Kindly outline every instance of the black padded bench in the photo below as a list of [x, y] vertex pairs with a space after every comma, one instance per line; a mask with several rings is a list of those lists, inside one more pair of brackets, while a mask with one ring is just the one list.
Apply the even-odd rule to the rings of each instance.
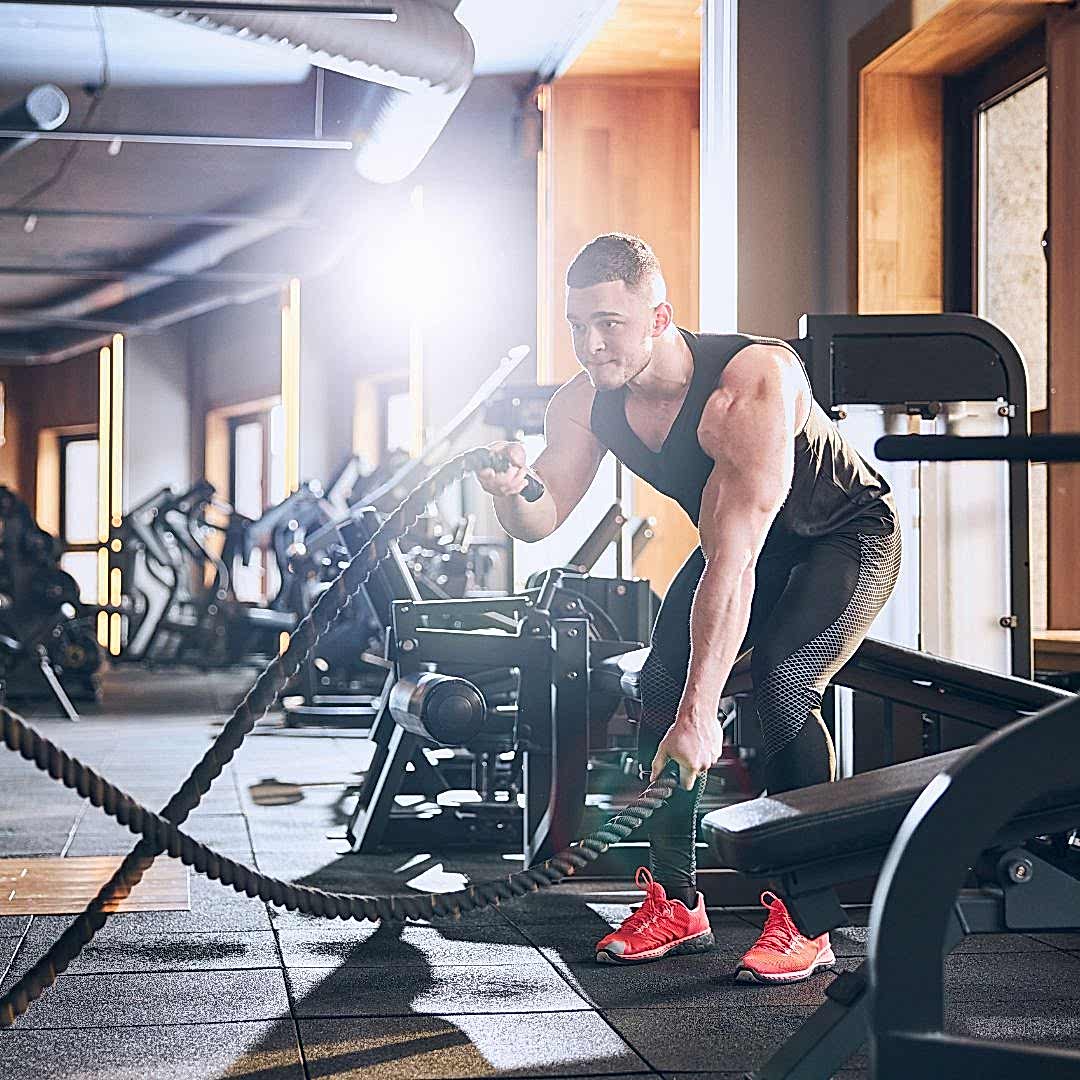
[[[848, 922], [835, 890], [838, 885], [878, 874], [909, 811], [932, 780], [974, 751], [967, 747], [872, 771], [843, 780], [745, 802], [707, 814], [702, 821], [703, 834], [723, 866], [772, 880], [801, 932], [814, 937]], [[1080, 824], [1080, 790], [1079, 786], [1042, 796], [1016, 814], [996, 833], [977, 888], [963, 890], [958, 897], [948, 948], [954, 946], [965, 934], [1074, 928], [1080, 924], [1080, 883], [1020, 845], [1033, 837], [1071, 830]], [[840, 974], [826, 990], [826, 1001], [764, 1067], [750, 1074], [755, 1080], [790, 1080], [831, 1075], [864, 1041], [868, 1030], [865, 1006], [866, 977], [865, 964], [855, 971]]]
[[[802, 932], [814, 937], [847, 921], [827, 895], [835, 885], [876, 875], [906, 815], [931, 780], [970, 751], [963, 748], [863, 773], [834, 783], [821, 784], [775, 796], [765, 796], [711, 812], [702, 819], [702, 832], [723, 867], [775, 881]], [[1067, 831], [1080, 824], [1080, 786], [1045, 798], [1015, 817], [995, 840], [995, 846], [1010, 846], [1035, 836]]]

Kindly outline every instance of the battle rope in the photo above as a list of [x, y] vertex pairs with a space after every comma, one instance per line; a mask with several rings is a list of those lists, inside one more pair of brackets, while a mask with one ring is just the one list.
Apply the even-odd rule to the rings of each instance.
[[411, 527], [432, 500], [451, 483], [488, 466], [502, 471], [509, 466], [505, 458], [481, 447], [450, 460], [414, 489], [343, 569], [295, 629], [284, 652], [266, 666], [183, 784], [158, 815], [58, 748], [10, 710], [0, 707], [3, 742], [9, 747], [142, 837], [87, 907], [47, 951], [7, 992], [0, 996], [0, 1027], [8, 1027], [57, 979], [108, 920], [107, 906], [129, 895], [158, 855], [165, 853], [243, 893], [287, 909], [332, 918], [368, 920], [458, 916], [559, 883], [601, 855], [613, 843], [623, 839], [661, 807], [676, 785], [674, 779], [661, 778], [598, 830], [538, 866], [453, 893], [399, 896], [368, 896], [328, 892], [271, 878], [221, 855], [181, 832], [179, 828], [252, 730], [274, 704], [282, 690], [305, 663], [315, 645], [356, 597], [373, 571], [389, 555], [391, 545]]

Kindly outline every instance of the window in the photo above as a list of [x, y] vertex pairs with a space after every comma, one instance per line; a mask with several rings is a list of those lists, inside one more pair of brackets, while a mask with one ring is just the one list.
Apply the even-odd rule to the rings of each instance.
[[[230, 481], [229, 500], [235, 511], [253, 520], [258, 520], [267, 508], [285, 499], [284, 418], [282, 405], [276, 404], [270, 407], [232, 417], [229, 422]], [[276, 592], [278, 585], [276, 568], [264, 549], [256, 548], [246, 564], [238, 563], [230, 569], [237, 599], [247, 602], [260, 602]]]
[[77, 581], [82, 601], [89, 603], [97, 603], [98, 462], [98, 440], [96, 435], [64, 436], [60, 441], [60, 484], [61, 504], [60, 509], [61, 537], [66, 549], [61, 558], [61, 567]]
[[[1048, 215], [1048, 123], [1045, 39], [1041, 28], [970, 75], [948, 81], [946, 93], [947, 127], [947, 251], [958, 253], [946, 271], [949, 310], [971, 311], [1000, 327], [1015, 342], [1026, 364], [1033, 431], [1046, 431], [1048, 327], [1048, 285], [1045, 244]], [[1031, 466], [1030, 515], [1032, 624], [1036, 629], [1047, 626], [1047, 470], [1045, 465]]]
[[406, 383], [403, 388], [398, 386], [388, 387], [383, 398], [384, 429], [383, 452], [388, 455], [401, 451], [411, 455], [414, 446], [413, 413], [412, 397]]

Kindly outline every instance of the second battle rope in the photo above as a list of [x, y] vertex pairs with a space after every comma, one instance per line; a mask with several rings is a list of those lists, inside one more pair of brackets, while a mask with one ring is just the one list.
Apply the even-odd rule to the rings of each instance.
[[109, 907], [130, 894], [158, 855], [165, 853], [243, 893], [285, 908], [332, 918], [368, 920], [457, 916], [558, 883], [592, 861], [650, 817], [672, 792], [676, 781], [663, 777], [596, 832], [538, 866], [453, 893], [400, 896], [367, 896], [327, 892], [274, 879], [220, 855], [178, 829], [197, 805], [255, 725], [268, 713], [283, 689], [309, 658], [312, 649], [347, 607], [398, 539], [447, 485], [483, 468], [506, 469], [507, 461], [483, 448], [460, 455], [442, 466], [408, 496], [342, 570], [293, 632], [286, 650], [266, 666], [186, 780], [159, 814], [155, 813], [41, 736], [7, 708], [0, 708], [0, 726], [4, 743], [142, 837], [87, 907], [47, 951], [0, 999], [0, 1027], [10, 1026], [56, 980], [107, 921]]

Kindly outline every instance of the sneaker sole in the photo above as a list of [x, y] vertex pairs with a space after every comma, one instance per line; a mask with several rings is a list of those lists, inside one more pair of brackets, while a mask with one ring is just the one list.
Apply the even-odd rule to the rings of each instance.
[[826, 956], [818, 959], [808, 968], [799, 971], [776, 974], [762, 974], [746, 967], [739, 967], [735, 974], [735, 981], [741, 983], [751, 983], [768, 985], [792, 983], [806, 980], [820, 970], [828, 970], [834, 967], [836, 962], [835, 956]]
[[624, 965], [653, 962], [669, 956], [698, 954], [712, 951], [715, 947], [715, 938], [710, 930], [697, 935], [642, 953], [630, 957], [622, 956], [603, 950], [598, 951], [595, 958], [598, 963], [607, 963]]

